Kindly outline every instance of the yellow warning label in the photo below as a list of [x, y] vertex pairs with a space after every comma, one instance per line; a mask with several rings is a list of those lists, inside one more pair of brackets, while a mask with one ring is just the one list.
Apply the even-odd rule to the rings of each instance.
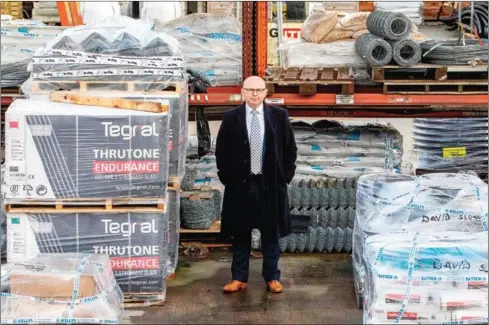
[[466, 147], [450, 147], [448, 148], [443, 148], [443, 157], [446, 158], [461, 157], [465, 157], [467, 153], [466, 152]]

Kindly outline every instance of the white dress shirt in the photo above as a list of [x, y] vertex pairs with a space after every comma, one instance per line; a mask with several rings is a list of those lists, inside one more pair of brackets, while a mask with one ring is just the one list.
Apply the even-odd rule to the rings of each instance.
[[[255, 110], [258, 112], [257, 116], [259, 121], [260, 127], [260, 132], [262, 144], [264, 142], [265, 132], [265, 126], [264, 113], [263, 104], [262, 104]], [[247, 105], [246, 106], [246, 121], [248, 136], [248, 140], [251, 141], [251, 123], [253, 116], [252, 111], [253, 109]]]

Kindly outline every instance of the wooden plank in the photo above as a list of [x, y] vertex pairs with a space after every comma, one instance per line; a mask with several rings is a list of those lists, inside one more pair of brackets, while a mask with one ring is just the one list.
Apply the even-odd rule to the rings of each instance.
[[446, 80], [448, 77], [448, 68], [446, 67], [438, 67], [440, 68], [436, 68], [435, 73], [435, 80], [441, 81], [442, 80]]
[[300, 74], [300, 69], [298, 68], [291, 68], [286, 70], [285, 75], [283, 79], [287, 81], [297, 80], [298, 78], [299, 72]]
[[324, 81], [325, 80], [333, 80], [334, 74], [334, 69], [332, 68], [323, 68], [322, 71], [320, 80]]
[[488, 81], [486, 80], [460, 80], [454, 79], [456, 80], [442, 80], [438, 81], [434, 80], [388, 80], [384, 81], [384, 84], [391, 85], [487, 85]]
[[385, 77], [384, 70], [383, 68], [376, 67], [372, 67], [372, 79], [375, 81], [384, 81]]
[[90, 96], [83, 92], [63, 91], [56, 91], [51, 93], [50, 98], [51, 102], [69, 103], [78, 105], [93, 106], [116, 109], [125, 109], [158, 113], [161, 112], [168, 112], [169, 108], [168, 106], [160, 103], [126, 99], [118, 98], [112, 98], [96, 96]]
[[318, 77], [319, 71], [319, 69], [317, 68], [304, 68], [302, 71], [300, 78], [303, 81], [316, 81]]
[[313, 83], [309, 83], [307, 84], [299, 84], [299, 94], [303, 95], [304, 96], [311, 96], [317, 94], [317, 84]]
[[280, 80], [280, 76], [281, 77], [283, 72], [283, 68], [281, 67], [274, 67], [273, 69], [272, 67], [272, 72], [270, 75], [266, 76], [265, 75], [265, 80], [268, 81], [276, 81]]
[[220, 233], [221, 225], [221, 220], [216, 220], [212, 226], [210, 228], [206, 229], [196, 229], [180, 228], [180, 234], [189, 233]]
[[342, 67], [338, 69], [337, 80], [352, 80], [352, 77], [350, 72], [350, 68], [348, 67]]

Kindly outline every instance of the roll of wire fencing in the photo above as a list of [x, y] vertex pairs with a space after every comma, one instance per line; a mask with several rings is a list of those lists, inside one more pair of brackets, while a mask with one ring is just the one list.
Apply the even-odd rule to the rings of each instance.
[[369, 32], [375, 35], [383, 38], [387, 40], [399, 40], [407, 38], [411, 32], [412, 28], [412, 23], [410, 19], [405, 15], [401, 13], [397, 13], [377, 10], [371, 13], [367, 19], [367, 28]]
[[488, 60], [488, 54], [489, 44], [487, 40], [482, 40], [482, 45], [476, 40], [466, 39], [463, 41], [452, 40], [442, 41], [429, 40], [421, 43], [420, 45], [423, 53], [422, 58], [423, 62], [435, 64], [456, 65], [464, 65], [479, 61], [487, 64]]
[[391, 45], [386, 41], [380, 37], [370, 33], [367, 33], [360, 36], [356, 41], [355, 46], [357, 54], [367, 61], [370, 65], [375, 66], [381, 66], [389, 64], [392, 60], [393, 55], [393, 51]]
[[408, 39], [402, 39], [404, 40], [393, 41], [389, 41], [393, 51], [393, 59], [399, 66], [406, 67], [411, 67], [415, 65], [421, 61], [421, 57], [422, 53], [420, 45], [412, 40]]

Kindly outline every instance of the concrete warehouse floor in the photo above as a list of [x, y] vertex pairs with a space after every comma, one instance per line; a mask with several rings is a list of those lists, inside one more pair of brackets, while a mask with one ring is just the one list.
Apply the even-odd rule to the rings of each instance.
[[222, 253], [211, 253], [207, 259], [199, 261], [181, 257], [175, 279], [170, 281], [167, 291], [167, 300], [164, 306], [146, 307], [126, 309], [122, 324], [188, 324], [192, 323], [213, 324], [362, 324], [362, 311], [357, 308], [353, 286], [351, 259], [349, 254], [283, 254], [280, 261], [284, 291], [281, 295], [269, 293], [261, 276], [262, 259], [252, 257], [250, 263], [250, 276], [248, 289], [234, 294], [223, 294], [222, 287], [230, 278], [231, 254]]

